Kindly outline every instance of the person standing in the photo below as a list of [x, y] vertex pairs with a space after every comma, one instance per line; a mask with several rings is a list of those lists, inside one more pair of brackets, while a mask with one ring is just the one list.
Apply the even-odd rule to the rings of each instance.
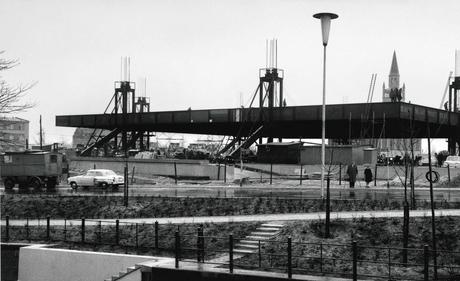
[[355, 183], [356, 181], [356, 177], [358, 173], [358, 169], [355, 163], [356, 162], [352, 162], [347, 168], [347, 174], [349, 178], [349, 180], [350, 188], [354, 188]]
[[369, 188], [369, 184], [373, 179], [373, 175], [371, 170], [369, 166], [370, 165], [367, 165], [364, 171], [364, 176], [366, 184], [366, 187]]

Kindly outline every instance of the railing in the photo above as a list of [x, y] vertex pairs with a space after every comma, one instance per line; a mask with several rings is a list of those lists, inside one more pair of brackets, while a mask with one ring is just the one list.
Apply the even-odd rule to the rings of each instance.
[[[355, 241], [348, 243], [327, 243], [295, 242], [289, 237], [285, 240], [258, 240], [256, 249], [251, 253], [237, 255], [234, 249], [235, 241], [243, 239], [230, 234], [217, 236], [206, 235], [203, 226], [193, 230], [182, 231], [181, 226], [152, 224], [82, 219], [53, 221], [48, 217], [40, 222], [27, 220], [23, 225], [12, 226], [7, 216], [2, 232], [2, 241], [38, 241], [52, 243], [63, 242], [71, 248], [77, 246], [114, 246], [138, 252], [148, 251], [163, 255], [174, 255], [176, 268], [180, 268], [182, 263], [202, 263], [227, 268], [230, 273], [237, 269], [246, 269], [281, 273], [290, 278], [295, 274], [310, 274], [346, 277], [356, 280], [360, 278], [370, 278], [378, 280], [434, 280], [434, 266], [431, 261], [435, 253], [426, 245], [422, 248], [379, 247], [359, 244]], [[460, 280], [460, 252], [444, 251], [436, 251], [438, 262], [436, 268], [439, 280]]]

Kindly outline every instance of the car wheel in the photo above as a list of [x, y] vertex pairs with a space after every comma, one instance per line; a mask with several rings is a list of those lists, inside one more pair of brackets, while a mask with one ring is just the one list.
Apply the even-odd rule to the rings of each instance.
[[117, 190], [119, 189], [119, 185], [118, 184], [114, 184], [113, 186], [112, 184], [112, 189]]
[[15, 184], [15, 183], [12, 179], [8, 178], [6, 179], [5, 179], [4, 183], [5, 189], [9, 190], [13, 189], [13, 188]]
[[106, 182], [102, 182], [100, 185], [102, 189], [107, 189], [108, 185]]
[[70, 186], [73, 190], [75, 190], [79, 187], [78, 186], [76, 182], [72, 182], [71, 181]]

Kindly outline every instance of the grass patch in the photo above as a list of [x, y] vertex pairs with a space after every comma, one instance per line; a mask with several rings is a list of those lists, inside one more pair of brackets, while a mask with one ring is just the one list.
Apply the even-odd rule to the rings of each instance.
[[[186, 198], [162, 197], [134, 197], [130, 198], [128, 207], [123, 206], [123, 197], [99, 196], [71, 197], [62, 197], [40, 196], [36, 197], [12, 196], [5, 195], [0, 197], [1, 203], [1, 215], [3, 219], [7, 214], [11, 219], [30, 218], [43, 218], [48, 215], [52, 218], [65, 218], [69, 219], [90, 218], [143, 218], [166, 217], [199, 216], [216, 216], [291, 213], [304, 213], [325, 211], [325, 205], [323, 200], [294, 198], [295, 199], [279, 198]], [[365, 199], [363, 200], [331, 200], [332, 211], [394, 210], [402, 210], [402, 203], [398, 201]], [[453, 202], [441, 201], [436, 203], [436, 209], [460, 208], [460, 202]], [[429, 202], [425, 201], [419, 202], [417, 208], [422, 209], [429, 209]]]

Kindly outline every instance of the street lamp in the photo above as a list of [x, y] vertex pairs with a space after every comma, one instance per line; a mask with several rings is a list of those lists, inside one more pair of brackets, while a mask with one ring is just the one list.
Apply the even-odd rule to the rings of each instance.
[[318, 13], [313, 15], [313, 17], [321, 20], [321, 24], [323, 45], [324, 49], [323, 50], [323, 88], [322, 111], [322, 134], [321, 157], [321, 197], [324, 198], [324, 181], [325, 159], [325, 131], [326, 109], [325, 103], [326, 97], [326, 47], [328, 43], [331, 20], [338, 18], [338, 15], [333, 13]]
[[[313, 17], [321, 20], [321, 24], [323, 45], [323, 88], [322, 111], [322, 134], [321, 157], [321, 197], [324, 198], [324, 181], [325, 159], [325, 131], [326, 109], [325, 103], [326, 97], [326, 47], [328, 42], [331, 20], [338, 18], [338, 15], [331, 13], [319, 13], [313, 15]], [[330, 178], [328, 174], [327, 181], [326, 208], [326, 217], [325, 234], [325, 238], [330, 238]]]

